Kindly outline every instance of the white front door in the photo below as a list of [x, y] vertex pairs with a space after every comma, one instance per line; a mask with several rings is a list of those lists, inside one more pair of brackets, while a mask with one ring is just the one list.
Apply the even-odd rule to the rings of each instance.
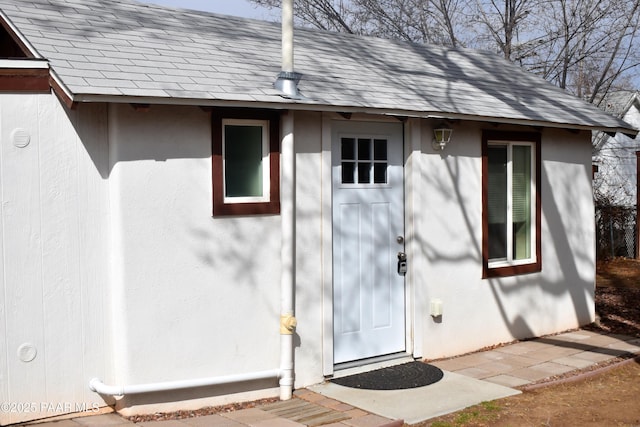
[[405, 295], [404, 276], [398, 273], [398, 252], [404, 252], [404, 213], [402, 124], [396, 123], [336, 122], [332, 126], [333, 251], [334, 363], [347, 362], [405, 351]]

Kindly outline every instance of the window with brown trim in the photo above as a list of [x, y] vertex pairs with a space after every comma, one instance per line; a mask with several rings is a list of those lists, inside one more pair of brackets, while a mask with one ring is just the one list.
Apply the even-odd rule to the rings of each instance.
[[280, 186], [279, 157], [279, 115], [275, 112], [260, 110], [215, 110], [212, 114], [212, 130], [213, 216], [242, 215], [279, 214], [280, 210], [279, 190]]
[[483, 232], [482, 249], [484, 278], [516, 275], [541, 271], [541, 214], [540, 191], [540, 146], [541, 138], [540, 133], [484, 131], [482, 141], [482, 208]]

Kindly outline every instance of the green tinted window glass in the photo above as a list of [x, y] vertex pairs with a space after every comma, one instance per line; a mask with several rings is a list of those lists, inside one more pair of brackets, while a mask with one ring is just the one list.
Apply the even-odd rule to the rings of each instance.
[[226, 125], [224, 130], [225, 134], [225, 152], [224, 156], [225, 166], [225, 197], [263, 197], [263, 143], [262, 136], [263, 130], [262, 126], [250, 125]]
[[507, 188], [507, 146], [492, 146], [488, 148], [488, 221], [489, 255], [489, 259], [498, 259], [507, 257], [507, 199], [508, 195]]

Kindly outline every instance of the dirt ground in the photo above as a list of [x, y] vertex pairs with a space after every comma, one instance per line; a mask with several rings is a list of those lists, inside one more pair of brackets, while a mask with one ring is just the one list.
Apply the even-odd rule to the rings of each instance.
[[[485, 403], [462, 411], [419, 424], [424, 427], [521, 426], [627, 426], [640, 427], [640, 358], [617, 367], [612, 366], [599, 373], [595, 371], [588, 377], [573, 374], [575, 380], [527, 391], [520, 395]], [[598, 263], [596, 283], [596, 323], [585, 328], [609, 333], [629, 335], [640, 338], [640, 260], [614, 259]]]

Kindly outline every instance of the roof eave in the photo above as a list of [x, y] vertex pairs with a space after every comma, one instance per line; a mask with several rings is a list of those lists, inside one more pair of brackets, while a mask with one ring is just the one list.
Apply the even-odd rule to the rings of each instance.
[[55, 93], [66, 106], [70, 109], [74, 109], [77, 104], [76, 100], [74, 95], [55, 72], [53, 69], [50, 69], [50, 85]]
[[553, 128], [573, 130], [600, 131], [614, 134], [619, 132], [635, 138], [639, 131], [630, 127], [593, 125], [553, 122], [503, 117], [497, 117], [451, 113], [436, 111], [420, 111], [396, 109], [377, 108], [362, 106], [333, 105], [308, 102], [296, 102], [286, 98], [274, 97], [274, 101], [270, 102], [262, 101], [242, 101], [211, 99], [166, 97], [167, 98], [149, 97], [139, 97], [123, 95], [99, 95], [84, 94], [72, 96], [73, 100], [78, 103], [93, 102], [120, 103], [159, 105], [187, 105], [207, 107], [263, 108], [285, 110], [312, 111], [343, 113], [357, 113], [432, 119], [462, 120], [484, 122], [498, 124], [506, 124], [545, 128]]

